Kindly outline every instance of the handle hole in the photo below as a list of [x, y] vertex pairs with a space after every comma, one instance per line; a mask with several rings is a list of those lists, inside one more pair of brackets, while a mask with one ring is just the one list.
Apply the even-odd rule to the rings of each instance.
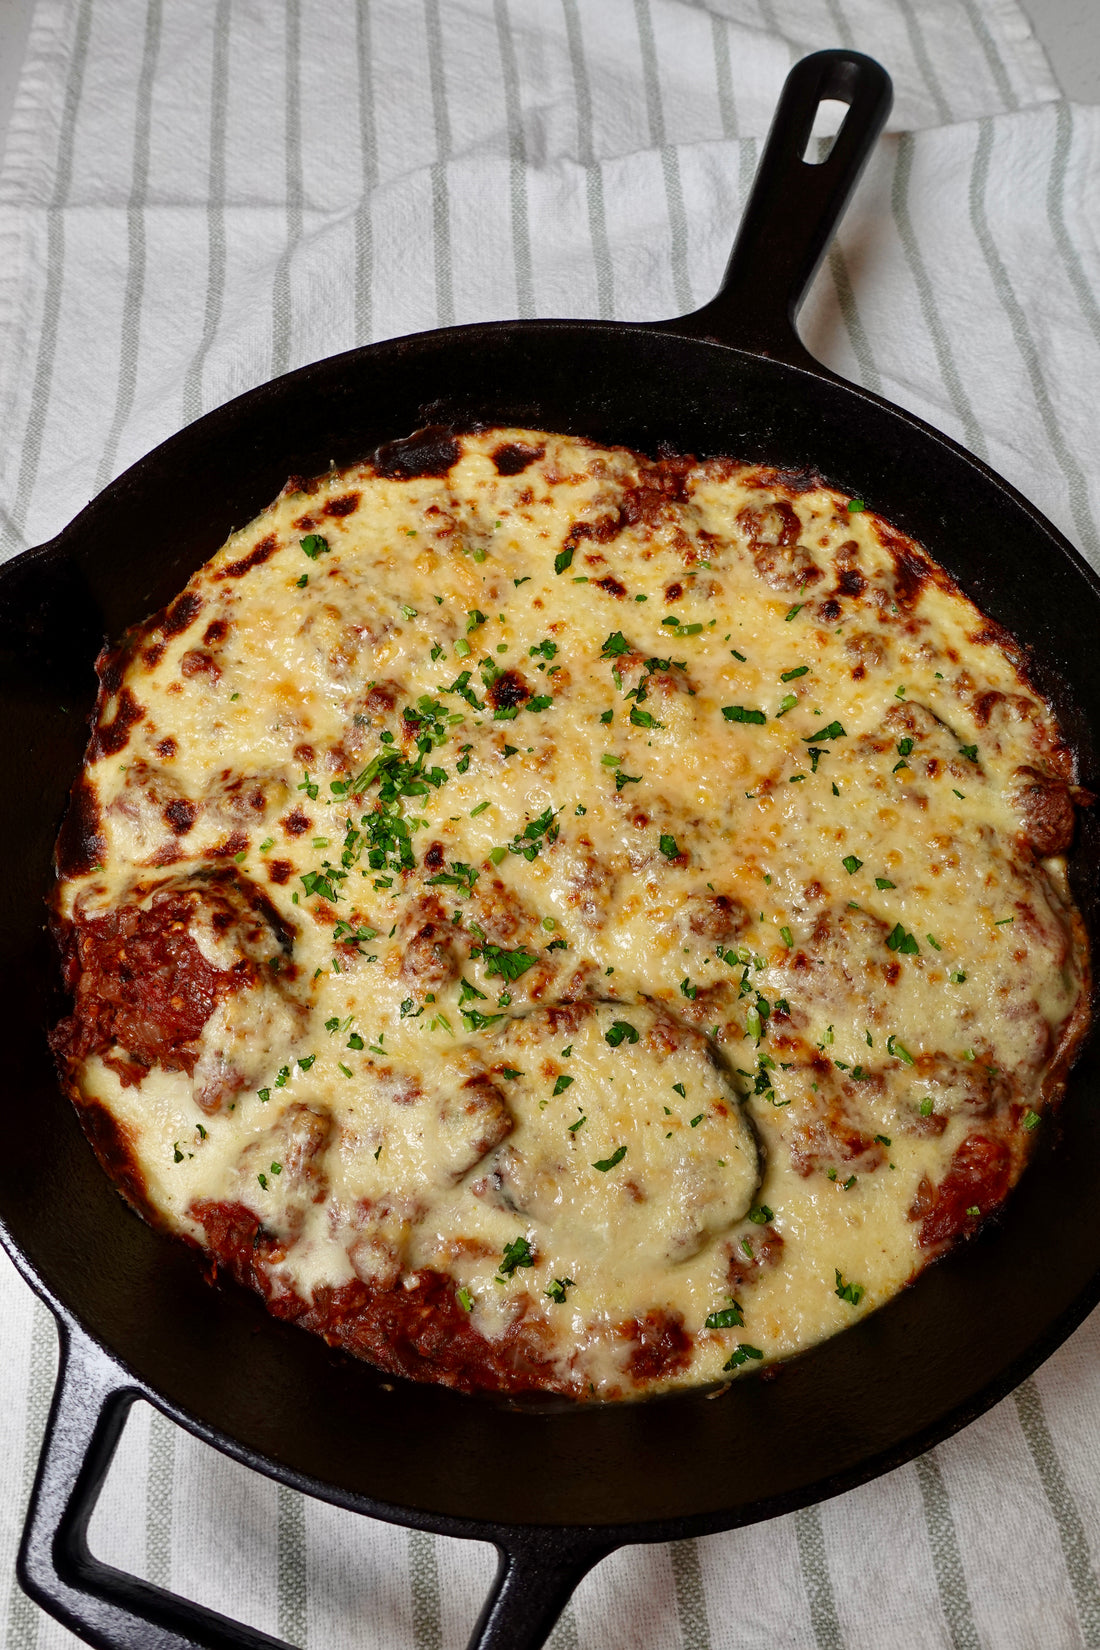
[[824, 163], [831, 152], [850, 108], [847, 102], [830, 98], [821, 100], [816, 111], [814, 121], [801, 157], [806, 164], [817, 165]]

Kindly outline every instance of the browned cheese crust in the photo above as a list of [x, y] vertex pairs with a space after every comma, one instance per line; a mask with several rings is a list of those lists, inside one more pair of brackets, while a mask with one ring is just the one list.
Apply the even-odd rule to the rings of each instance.
[[723, 459], [649, 458], [541, 431], [424, 432], [347, 471], [292, 481], [268, 511], [234, 536], [171, 603], [102, 654], [90, 743], [59, 838], [53, 918], [73, 1009], [52, 1034], [59, 1070], [104, 1168], [143, 1217], [183, 1237], [280, 1315], [392, 1373], [461, 1388], [616, 1398], [734, 1377], [810, 1346], [883, 1302], [1000, 1208], [1021, 1174], [1090, 1021], [1088, 944], [1065, 877], [1076, 807], [1091, 801], [1018, 643], [977, 611], [918, 545], [817, 477]]

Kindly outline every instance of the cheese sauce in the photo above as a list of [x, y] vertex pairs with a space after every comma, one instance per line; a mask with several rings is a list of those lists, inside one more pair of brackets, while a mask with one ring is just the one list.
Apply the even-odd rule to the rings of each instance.
[[883, 1302], [999, 1205], [1018, 1176], [1086, 1022], [1087, 959], [1062, 860], [1073, 826], [1073, 762], [1015, 647], [908, 538], [816, 479], [723, 460], [659, 462], [545, 432], [498, 430], [394, 445], [371, 463], [301, 482], [227, 542], [173, 603], [104, 657], [95, 729], [58, 852], [57, 918], [76, 1007], [53, 1038], [66, 1083], [86, 1114], [109, 1112], [126, 1189], [147, 1215], [203, 1246], [283, 1313], [389, 1368], [450, 1384], [616, 1397], [725, 1378], [814, 1344]]

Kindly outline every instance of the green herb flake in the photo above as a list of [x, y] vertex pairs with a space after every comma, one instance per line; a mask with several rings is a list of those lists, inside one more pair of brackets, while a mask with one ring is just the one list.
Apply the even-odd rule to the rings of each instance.
[[569, 545], [555, 556], [554, 565], [555, 574], [561, 574], [571, 566], [574, 554], [574, 546]]
[[328, 542], [322, 535], [310, 534], [300, 540], [300, 546], [305, 555], [312, 560], [316, 560], [321, 554], [329, 551], [331, 547]]
[[545, 1291], [545, 1295], [552, 1301], [559, 1304], [565, 1304], [567, 1287], [575, 1287], [574, 1279], [569, 1278], [554, 1279]]
[[899, 1059], [905, 1064], [911, 1066], [915, 1064], [914, 1058], [908, 1050], [898, 1040], [894, 1034], [887, 1038], [887, 1053], [892, 1057]]
[[863, 513], [866, 509], [866, 505], [864, 500], [860, 498], [856, 498], [849, 501], [847, 505], [847, 509], [849, 514]]
[[705, 1320], [705, 1329], [725, 1329], [744, 1326], [744, 1321], [741, 1305], [735, 1301], [731, 1306], [711, 1312]]
[[467, 1313], [472, 1312], [474, 1303], [473, 1299], [468, 1288], [464, 1286], [456, 1292], [456, 1298], [463, 1309]]
[[792, 606], [784, 616], [785, 622], [791, 622], [803, 608], [806, 605], [801, 603]]
[[836, 1286], [834, 1291], [837, 1296], [853, 1306], [857, 1306], [865, 1293], [865, 1286], [852, 1282], [845, 1282], [839, 1269], [835, 1271]]
[[789, 949], [793, 947], [793, 940], [792, 933], [789, 927], [784, 926], [780, 928], [780, 935], [784, 942], [785, 946]]
[[509, 1277], [520, 1267], [532, 1267], [536, 1262], [528, 1239], [522, 1235], [513, 1240], [505, 1246], [502, 1258], [498, 1268], [498, 1276]]
[[750, 1211], [748, 1217], [754, 1224], [763, 1225], [768, 1223], [774, 1218], [772, 1209], [765, 1204], [754, 1206]]
[[863, 863], [855, 854], [843, 857], [842, 864], [849, 875], [853, 875], [862, 867]]
[[841, 723], [835, 720], [809, 736], [804, 736], [802, 741], [808, 744], [815, 744], [823, 740], [838, 739], [846, 736], [846, 732]]
[[785, 683], [798, 678], [808, 673], [810, 667], [807, 665], [801, 665], [780, 674], [780, 680]]
[[749, 1360], [762, 1360], [764, 1355], [762, 1351], [745, 1343], [740, 1343], [723, 1366], [723, 1371], [730, 1371], [742, 1365]]
[[696, 1000], [698, 987], [689, 979], [691, 978], [686, 976], [681, 980], [679, 988], [682, 995], [689, 1000]]
[[625, 1041], [630, 1044], [637, 1044], [639, 1040], [639, 1033], [633, 1025], [623, 1020], [615, 1020], [605, 1033], [605, 1040], [611, 1047], [618, 1047]]
[[798, 704], [798, 696], [794, 693], [787, 693], [780, 701], [775, 713], [776, 719], [784, 715]]
[[908, 955], [919, 955], [919, 945], [914, 935], [904, 929], [899, 921], [887, 937], [886, 944], [891, 951], [897, 952]]
[[728, 722], [763, 725], [768, 721], [765, 712], [760, 709], [747, 707], [740, 705], [730, 705], [722, 708], [722, 715]]
[[627, 1145], [620, 1145], [609, 1158], [596, 1161], [590, 1165], [601, 1173], [606, 1173], [625, 1158], [627, 1151]]
[[555, 1097], [564, 1092], [571, 1086], [574, 1080], [572, 1076], [565, 1074], [560, 1074], [556, 1079], [553, 1090], [553, 1096]]
[[875, 877], [875, 884], [876, 888], [883, 891], [896, 888], [896, 883], [885, 877]]
[[1034, 1111], [1029, 1109], [1024, 1115], [1021, 1121], [1024, 1129], [1030, 1133], [1037, 1129], [1041, 1121], [1041, 1116]]
[[601, 651], [601, 658], [610, 658], [627, 654], [632, 651], [631, 645], [619, 630], [610, 634], [603, 644]]

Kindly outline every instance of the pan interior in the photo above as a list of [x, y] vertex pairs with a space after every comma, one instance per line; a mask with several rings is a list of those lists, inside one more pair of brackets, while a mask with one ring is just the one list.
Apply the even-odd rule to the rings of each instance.
[[[1080, 753], [1082, 781], [1096, 774], [1092, 729], [1100, 716], [1100, 653], [1081, 644], [1100, 615], [1097, 581], [1048, 524], [981, 466], [904, 415], [834, 381], [718, 345], [641, 329], [564, 322], [459, 329], [340, 356], [262, 388], [191, 426], [122, 477], [45, 550], [0, 572], [2, 823], [8, 870], [0, 886], [3, 988], [8, 1027], [0, 1213], [11, 1243], [47, 1290], [171, 1408], [206, 1435], [362, 1510], [398, 1508], [438, 1521], [636, 1526], [685, 1519], [715, 1528], [780, 1511], [897, 1463], [976, 1413], [1055, 1346], [1100, 1295], [1100, 1231], [1095, 1222], [1100, 1142], [1095, 1051], [1086, 1047], [1063, 1105], [1061, 1139], [1047, 1138], [1002, 1218], [862, 1324], [763, 1378], [740, 1379], [728, 1391], [608, 1408], [516, 1407], [387, 1379], [271, 1317], [243, 1290], [207, 1287], [195, 1258], [130, 1215], [100, 1172], [55, 1081], [44, 1032], [62, 1010], [54, 951], [43, 924], [53, 839], [86, 737], [96, 646], [171, 597], [235, 526], [244, 525], [291, 475], [348, 463], [425, 423], [502, 423], [556, 429], [644, 449], [720, 453], [812, 471], [867, 500], [951, 570], [971, 597], [1033, 650], [1035, 677]], [[1073, 862], [1076, 896], [1095, 937], [1100, 825], [1085, 814]]]

